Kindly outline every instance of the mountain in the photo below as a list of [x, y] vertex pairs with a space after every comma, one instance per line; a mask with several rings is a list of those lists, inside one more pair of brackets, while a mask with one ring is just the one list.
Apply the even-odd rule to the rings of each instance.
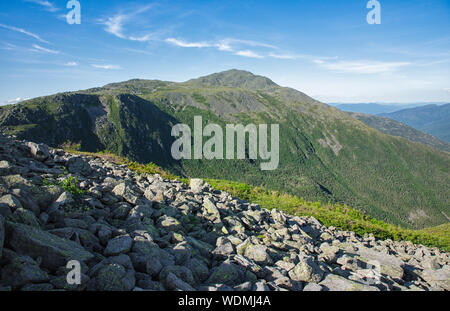
[[[79, 144], [82, 150], [95, 152], [105, 150], [143, 163], [152, 162], [180, 176], [227, 179], [262, 186], [268, 189], [285, 192], [314, 201], [345, 203], [381, 220], [411, 228], [419, 228], [446, 223], [450, 210], [448, 199], [450, 195], [449, 173], [450, 155], [430, 147], [401, 138], [384, 134], [368, 126], [344, 112], [315, 100], [296, 90], [278, 86], [269, 79], [243, 71], [232, 70], [181, 83], [137, 79], [82, 91], [62, 93], [33, 99], [0, 108], [0, 130], [23, 138], [56, 146], [66, 143]], [[215, 123], [225, 128], [226, 123], [280, 124], [280, 165], [276, 171], [260, 171], [261, 160], [174, 160], [169, 153], [175, 139], [171, 134], [172, 125], [183, 123], [193, 128], [193, 116], [202, 116], [204, 124]]]
[[329, 103], [329, 105], [333, 106], [343, 111], [370, 114], [377, 114], [394, 112], [400, 110], [414, 107], [422, 105], [420, 104], [388, 104], [366, 103], [346, 104], [344, 103]]
[[386, 134], [405, 138], [413, 141], [425, 144], [444, 151], [450, 152], [450, 143], [441, 140], [431, 135], [424, 133], [398, 121], [383, 117], [360, 113], [348, 113], [352, 116], [365, 123], [365, 124]]
[[446, 141], [450, 143], [450, 103], [443, 105], [430, 105], [402, 110], [390, 113], [385, 113], [379, 115], [381, 116], [393, 119], [401, 122]]

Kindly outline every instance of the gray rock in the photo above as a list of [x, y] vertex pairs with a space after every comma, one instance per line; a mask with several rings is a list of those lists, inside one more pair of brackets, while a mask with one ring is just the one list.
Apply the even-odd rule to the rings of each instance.
[[110, 240], [109, 241], [104, 251], [105, 256], [115, 256], [121, 254], [127, 253], [131, 250], [133, 242], [133, 241], [129, 235], [122, 235], [124, 236], [119, 236]]
[[158, 226], [161, 228], [165, 229], [167, 231], [183, 232], [183, 227], [181, 223], [176, 219], [172, 217], [167, 216], [163, 215], [165, 216], [160, 217], [158, 221]]
[[37, 228], [21, 224], [6, 222], [6, 228], [9, 238], [8, 242], [14, 250], [21, 254], [26, 254], [35, 258], [40, 257], [42, 258], [42, 265], [51, 270], [56, 270], [61, 267], [66, 265], [71, 260], [77, 260], [81, 262], [84, 262], [94, 258], [94, 255], [87, 251], [78, 244], [72, 241], [66, 240]]
[[218, 267], [214, 270], [207, 281], [207, 283], [212, 284], [217, 284], [236, 285], [242, 283], [243, 278], [242, 273], [238, 267], [234, 264], [228, 261], [225, 261]]
[[316, 283], [308, 283], [303, 289], [303, 291], [322, 291], [322, 286]]
[[323, 281], [318, 284], [323, 287], [323, 290], [328, 291], [379, 291], [379, 289], [375, 287], [359, 283], [334, 274], [328, 274]]
[[267, 246], [263, 245], [249, 245], [245, 250], [245, 251], [244, 255], [250, 259], [254, 260], [257, 264], [264, 265], [268, 265], [272, 263], [272, 260], [267, 250]]
[[154, 277], [158, 276], [161, 271], [163, 267], [163, 266], [159, 260], [158, 258], [150, 257], [149, 257], [146, 263], [146, 270], [147, 274], [152, 276]]
[[189, 261], [192, 255], [192, 247], [188, 244], [189, 243], [185, 241], [180, 243], [179, 243], [172, 248], [175, 259], [175, 263], [178, 265], [182, 265]]
[[169, 273], [166, 278], [165, 282], [167, 289], [186, 291], [197, 291], [192, 286], [187, 283], [183, 281], [174, 274], [173, 273]]
[[0, 198], [0, 203], [6, 204], [12, 211], [14, 211], [19, 208], [23, 208], [23, 207], [19, 200], [14, 196], [10, 194], [7, 194]]
[[30, 151], [33, 157], [37, 160], [42, 162], [49, 158], [50, 154], [49, 155], [49, 150], [48, 146], [42, 144], [38, 144], [31, 142], [27, 142], [26, 144], [30, 149]]
[[40, 283], [48, 281], [49, 277], [47, 273], [40, 269], [39, 265], [29, 256], [19, 256], [12, 254], [11, 258], [9, 258], [10, 263], [3, 267], [1, 271], [1, 277], [3, 282], [17, 288], [29, 283]]
[[404, 275], [404, 262], [400, 259], [394, 256], [375, 251], [371, 249], [364, 247], [360, 247], [357, 252], [357, 258], [362, 261], [370, 265], [379, 266], [381, 274], [387, 275], [395, 279], [402, 279]]
[[137, 203], [139, 197], [137, 193], [128, 185], [124, 182], [123, 182], [119, 184], [111, 191], [116, 195], [122, 197], [124, 200], [133, 205]]
[[200, 193], [208, 189], [209, 187], [207, 186], [209, 186], [204, 180], [200, 179], [190, 179], [190, 188], [192, 192], [196, 193]]
[[86, 176], [89, 176], [92, 171], [92, 169], [88, 161], [87, 161], [81, 157], [77, 156], [68, 159], [66, 166], [68, 171], [73, 174], [78, 174]]
[[268, 291], [270, 290], [267, 284], [265, 284], [267, 283], [263, 281], [259, 281], [255, 283], [252, 289], [254, 291]]
[[312, 282], [318, 283], [322, 280], [323, 276], [323, 272], [311, 257], [300, 257], [299, 262], [289, 273], [290, 278], [295, 281]]
[[122, 254], [115, 257], [110, 257], [104, 260], [95, 266], [90, 271], [91, 279], [87, 289], [101, 291], [130, 291], [135, 287], [136, 283], [135, 273], [130, 258], [126, 255]]
[[4, 217], [0, 215], [0, 258], [2, 258], [3, 248], [5, 237], [5, 222]]
[[192, 271], [194, 276], [198, 281], [198, 283], [204, 282], [204, 281], [208, 279], [209, 275], [210, 275], [208, 266], [202, 261], [196, 258], [194, 258], [190, 260], [186, 266]]
[[12, 216], [12, 220], [23, 224], [35, 227], [40, 227], [39, 221], [38, 220], [34, 214], [30, 211], [23, 208], [17, 208], [13, 214]]
[[167, 279], [167, 278], [169, 274], [173, 274], [183, 281], [191, 285], [191, 286], [195, 285], [195, 279], [193, 275], [191, 270], [184, 266], [171, 265], [164, 268], [162, 270], [159, 275], [159, 279], [166, 287], [168, 286]]

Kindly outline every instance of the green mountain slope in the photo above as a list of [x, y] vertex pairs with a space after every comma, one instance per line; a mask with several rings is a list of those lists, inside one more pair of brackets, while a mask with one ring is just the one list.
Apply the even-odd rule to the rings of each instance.
[[405, 109], [391, 113], [384, 113], [379, 115], [381, 116], [393, 119], [401, 122], [427, 133], [446, 141], [450, 143], [450, 104], [443, 105], [429, 105], [415, 108]]
[[352, 116], [363, 122], [369, 126], [380, 131], [381, 132], [390, 135], [401, 137], [417, 142], [425, 144], [444, 151], [450, 152], [450, 143], [441, 140], [429, 134], [427, 134], [400, 122], [395, 120], [383, 117], [377, 116], [361, 113], [348, 113]]
[[[227, 179], [290, 193], [308, 200], [343, 203], [361, 210], [378, 219], [412, 228], [419, 228], [448, 222], [443, 213], [450, 215], [449, 154], [405, 139], [382, 134], [343, 112], [319, 102], [296, 90], [280, 87], [268, 79], [242, 71], [233, 70], [181, 83], [157, 81], [133, 80], [84, 91], [60, 94], [30, 100], [0, 109], [0, 125], [2, 130], [30, 140], [39, 141], [55, 146], [69, 141], [81, 144], [82, 150], [93, 151], [107, 150], [143, 163], [153, 162], [179, 175], [194, 177]], [[184, 123], [193, 127], [194, 115], [202, 115], [204, 124], [211, 122], [223, 125], [227, 123], [280, 123], [280, 165], [276, 171], [260, 171], [259, 160], [190, 160], [174, 161], [169, 154], [174, 138], [170, 136], [173, 124]]]

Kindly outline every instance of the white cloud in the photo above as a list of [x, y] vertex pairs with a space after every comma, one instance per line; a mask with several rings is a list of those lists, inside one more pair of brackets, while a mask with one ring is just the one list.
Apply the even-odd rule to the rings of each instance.
[[148, 34], [143, 36], [129, 36], [124, 33], [124, 25], [131, 19], [135, 16], [151, 9], [154, 6], [151, 4], [138, 9], [132, 12], [127, 14], [123, 13], [117, 14], [111, 17], [109, 17], [105, 20], [100, 20], [101, 24], [105, 25], [105, 31], [114, 35], [119, 38], [134, 41], [138, 41], [142, 42], [151, 40], [153, 38], [152, 34]]
[[398, 69], [407, 66], [412, 64], [408, 62], [392, 62], [370, 61], [363, 60], [359, 61], [345, 61], [331, 62], [327, 62], [323, 60], [314, 60], [314, 62], [321, 67], [331, 71], [341, 72], [348, 73], [371, 74], [383, 73], [396, 71]]
[[60, 52], [56, 50], [53, 50], [45, 48], [36, 44], [33, 44], [33, 49], [30, 50], [32, 51], [43, 52], [53, 54], [59, 54]]
[[165, 40], [165, 41], [169, 43], [180, 47], [189, 48], [201, 48], [212, 47], [215, 45], [207, 43], [203, 42], [187, 42], [183, 41], [173, 38], [169, 38]]
[[449, 92], [450, 92], [450, 88], [444, 88], [444, 91]]
[[273, 58], [280, 59], [291, 59], [289, 60], [297, 59], [298, 57], [294, 55], [284, 54], [269, 53], [268, 56]]
[[68, 62], [64, 64], [65, 66], [72, 67], [78, 66], [78, 63], [76, 62]]
[[250, 50], [241, 50], [236, 52], [235, 55], [251, 58], [256, 58], [261, 59], [265, 57], [256, 53]]
[[49, 42], [43, 39], [39, 36], [35, 34], [25, 30], [21, 28], [16, 27], [2, 24], [0, 24], [0, 27], [14, 31], [25, 34], [26, 35], [32, 37], [37, 40], [41, 42], [49, 44]]
[[104, 22], [104, 25], [106, 25], [105, 31], [114, 35], [120, 38], [124, 39], [127, 37], [122, 33], [123, 29], [123, 22], [125, 21], [126, 17], [125, 15], [116, 15], [112, 17], [109, 17], [107, 21]]
[[58, 11], [59, 9], [54, 6], [51, 2], [44, 0], [26, 0], [24, 1], [29, 2], [37, 4], [43, 6], [47, 11], [54, 12]]
[[118, 70], [122, 68], [118, 65], [106, 65], [92, 64], [91, 66], [98, 69], [113, 70]]

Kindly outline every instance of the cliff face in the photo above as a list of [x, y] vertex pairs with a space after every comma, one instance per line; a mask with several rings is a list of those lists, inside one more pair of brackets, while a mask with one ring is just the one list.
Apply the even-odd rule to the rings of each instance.
[[[267, 211], [254, 204], [232, 197], [226, 192], [216, 191], [200, 179], [192, 179], [189, 186], [181, 182], [166, 180], [157, 175], [141, 175], [103, 159], [69, 154], [43, 145], [0, 136], [0, 288], [16, 290], [201, 290], [386, 290], [450, 290], [450, 257], [447, 253], [406, 242], [381, 241], [370, 236], [358, 237], [354, 233], [326, 227], [312, 217], [293, 217], [277, 210]], [[74, 259], [81, 264], [81, 285], [69, 285], [66, 280], [67, 273], [66, 264]]]

